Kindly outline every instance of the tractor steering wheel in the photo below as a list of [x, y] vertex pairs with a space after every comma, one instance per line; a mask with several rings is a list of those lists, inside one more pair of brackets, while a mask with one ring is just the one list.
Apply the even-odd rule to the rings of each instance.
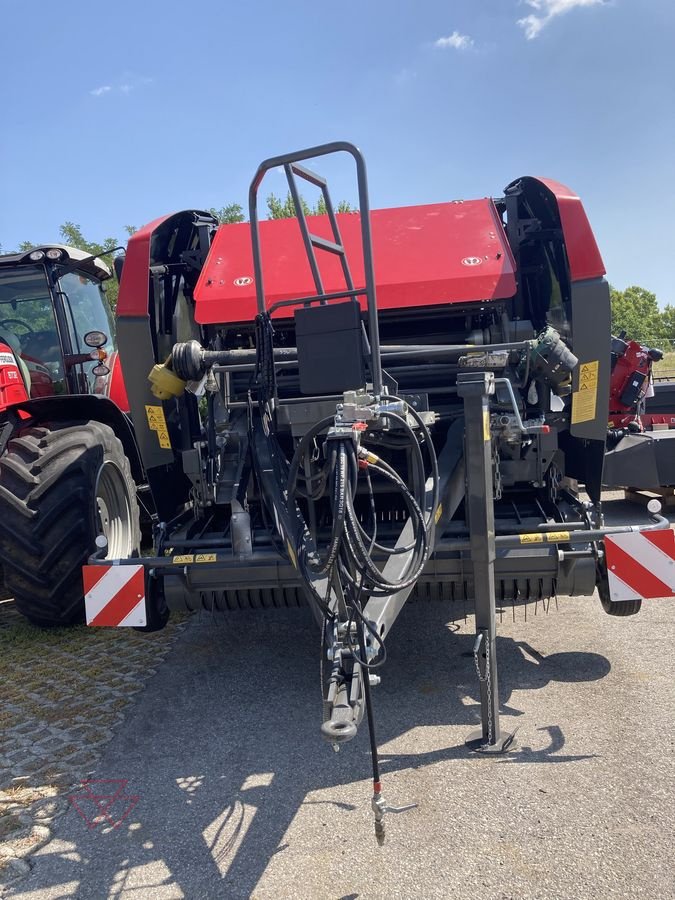
[[0, 328], [4, 327], [2, 326], [18, 325], [25, 329], [27, 333], [34, 333], [34, 329], [22, 320], [11, 318], [7, 318], [9, 319], [0, 320]]

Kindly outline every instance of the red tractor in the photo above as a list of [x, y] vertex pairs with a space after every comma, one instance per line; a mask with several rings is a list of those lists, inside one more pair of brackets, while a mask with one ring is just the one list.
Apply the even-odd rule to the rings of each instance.
[[8, 593], [15, 598], [19, 610], [36, 625], [62, 625], [84, 620], [81, 566], [95, 548], [95, 537], [100, 531], [107, 535], [113, 554], [127, 556], [139, 551], [138, 509], [134, 479], [142, 480], [142, 466], [128, 418], [128, 402], [115, 343], [114, 321], [103, 289], [112, 273], [103, 261], [80, 250], [53, 243], [21, 253], [0, 256], [0, 560]]

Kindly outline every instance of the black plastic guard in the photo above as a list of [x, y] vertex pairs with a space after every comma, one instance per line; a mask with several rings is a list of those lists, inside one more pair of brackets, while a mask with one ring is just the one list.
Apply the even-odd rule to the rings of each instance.
[[605, 487], [653, 489], [675, 486], [675, 430], [668, 431], [628, 435], [606, 454], [603, 481]]

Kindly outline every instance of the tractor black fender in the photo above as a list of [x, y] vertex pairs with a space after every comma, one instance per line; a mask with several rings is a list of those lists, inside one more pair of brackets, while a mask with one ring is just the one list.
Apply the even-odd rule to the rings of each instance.
[[[131, 419], [108, 397], [90, 394], [91, 395], [72, 395], [36, 398], [15, 405], [12, 409], [16, 422], [25, 425], [38, 423], [94, 420], [110, 426], [122, 444], [126, 455], [130, 463], [133, 477], [136, 484], [144, 483], [146, 478]], [[31, 416], [29, 420], [25, 414]]]

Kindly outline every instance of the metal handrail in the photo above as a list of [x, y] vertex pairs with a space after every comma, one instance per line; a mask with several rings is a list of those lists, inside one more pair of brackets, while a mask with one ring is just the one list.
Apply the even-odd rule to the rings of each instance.
[[[314, 252], [314, 246], [341, 255], [348, 293], [354, 290], [332, 205], [329, 198], [325, 179], [296, 164], [304, 160], [340, 152], [347, 152], [354, 158], [357, 176], [365, 281], [364, 289], [354, 293], [366, 295], [370, 352], [370, 364], [373, 383], [373, 392], [378, 398], [382, 391], [382, 375], [376, 293], [373, 258], [369, 200], [365, 160], [357, 147], [348, 142], [337, 141], [266, 159], [259, 166], [249, 188], [249, 212], [257, 302], [259, 314], [264, 315], [268, 312], [265, 299], [264, 283], [257, 203], [257, 193], [264, 176], [269, 170], [282, 167], [286, 174], [294, 201], [303, 240], [318, 293], [315, 297], [303, 298], [304, 303], [328, 301], [332, 296], [324, 294]], [[321, 246], [321, 242], [313, 242], [301, 205], [295, 181], [295, 174], [319, 186], [323, 193], [335, 240], [333, 247]]]

